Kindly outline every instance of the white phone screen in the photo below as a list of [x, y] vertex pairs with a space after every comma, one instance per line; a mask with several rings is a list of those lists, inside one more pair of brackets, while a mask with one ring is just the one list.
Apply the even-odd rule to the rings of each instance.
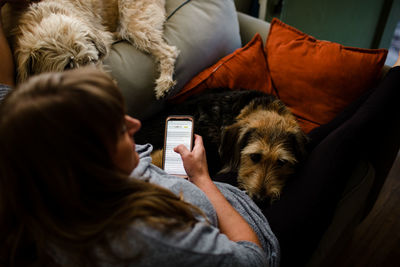
[[173, 149], [177, 146], [181, 144], [185, 145], [188, 150], [191, 150], [191, 146], [192, 132], [193, 122], [190, 120], [172, 120], [167, 120], [166, 138], [164, 164], [164, 169], [167, 173], [176, 175], [187, 176], [183, 164], [180, 154], [176, 153]]

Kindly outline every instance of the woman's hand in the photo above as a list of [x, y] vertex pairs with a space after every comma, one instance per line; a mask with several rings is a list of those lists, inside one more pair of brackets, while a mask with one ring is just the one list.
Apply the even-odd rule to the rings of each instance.
[[188, 175], [190, 181], [199, 186], [201, 183], [211, 181], [209, 174], [208, 169], [205, 150], [203, 143], [202, 137], [198, 135], [195, 135], [195, 143], [192, 151], [189, 151], [184, 145], [180, 145], [174, 148], [174, 151], [180, 154], [182, 159], [185, 170]]
[[236, 242], [244, 240], [252, 242], [261, 247], [261, 244], [257, 236], [253, 230], [243, 218], [230, 204], [212, 181], [209, 175], [205, 150], [203, 143], [202, 137], [198, 135], [195, 135], [195, 144], [191, 152], [183, 145], [178, 146], [173, 150], [180, 154], [183, 161], [183, 164], [191, 182], [192, 182], [202, 190], [208, 198], [214, 207], [216, 211], [219, 223], [219, 230], [223, 233], [231, 240]]

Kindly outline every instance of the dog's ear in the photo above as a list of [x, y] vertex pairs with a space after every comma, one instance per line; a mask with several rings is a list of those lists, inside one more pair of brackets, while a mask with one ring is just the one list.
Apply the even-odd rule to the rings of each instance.
[[247, 145], [251, 136], [254, 131], [253, 129], [245, 129], [242, 124], [242, 123], [238, 122], [234, 124], [226, 127], [222, 131], [221, 143], [219, 148], [219, 152], [223, 166], [220, 172], [221, 173], [236, 172], [239, 167], [242, 149]]
[[295, 156], [298, 161], [301, 161], [305, 159], [307, 155], [306, 146], [309, 140], [309, 139], [305, 133], [301, 130], [299, 130], [299, 131], [290, 135], [291, 145], [293, 147]]
[[18, 51], [16, 52], [17, 70], [17, 79], [19, 83], [24, 81], [28, 79], [28, 77], [32, 75], [34, 71], [33, 68], [34, 68], [35, 52], [33, 51]]
[[239, 123], [236, 123], [229, 126], [223, 128], [222, 131], [221, 140], [219, 148], [219, 152], [223, 166], [220, 173], [227, 173], [233, 171], [238, 167], [240, 158], [240, 152], [237, 143], [239, 136], [241, 127]]

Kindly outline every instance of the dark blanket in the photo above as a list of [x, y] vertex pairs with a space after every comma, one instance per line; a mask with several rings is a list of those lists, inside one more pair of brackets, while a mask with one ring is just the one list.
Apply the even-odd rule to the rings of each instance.
[[[360, 159], [373, 160], [377, 150], [381, 149], [387, 135], [400, 136], [400, 110], [397, 105], [400, 98], [400, 66], [391, 69], [382, 82], [375, 88], [361, 97], [329, 123], [313, 130], [309, 135], [312, 140], [309, 147], [309, 157], [296, 175], [286, 186], [280, 200], [270, 206], [266, 206], [263, 210], [270, 223], [272, 229], [280, 242], [282, 259], [281, 266], [302, 266], [309, 260], [321, 237], [331, 222], [337, 203], [343, 192], [347, 181], [355, 165]], [[395, 145], [388, 142], [389, 149], [397, 151], [399, 147], [398, 141]]]

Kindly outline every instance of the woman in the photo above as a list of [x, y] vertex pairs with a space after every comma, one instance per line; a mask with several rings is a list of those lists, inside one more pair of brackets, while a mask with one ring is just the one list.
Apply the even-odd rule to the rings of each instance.
[[278, 243], [271, 231], [265, 218], [252, 201], [242, 192], [226, 184], [214, 184], [209, 177], [201, 136], [196, 136], [194, 149], [190, 153], [183, 145], [174, 149], [181, 154], [190, 181], [168, 175], [150, 163], [151, 145], [135, 145], [132, 135], [140, 129], [140, 121], [126, 115], [122, 96], [112, 79], [102, 72], [89, 68], [66, 72], [45, 74], [34, 77], [8, 94], [0, 107], [0, 161], [1, 261], [8, 266], [32, 265], [89, 266], [117, 265], [158, 266], [162, 264], [169, 266], [277, 266], [279, 258]]

